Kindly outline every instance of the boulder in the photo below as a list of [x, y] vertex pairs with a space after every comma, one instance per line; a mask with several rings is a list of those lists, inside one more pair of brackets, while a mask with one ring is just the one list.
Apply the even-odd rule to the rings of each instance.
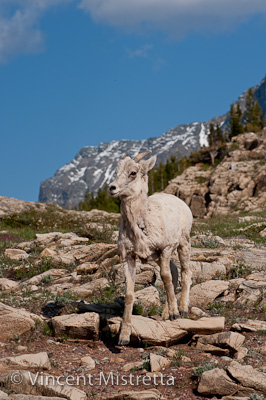
[[190, 305], [193, 306], [202, 307], [207, 306], [207, 304], [213, 301], [220, 295], [227, 290], [229, 286], [229, 282], [228, 281], [218, 280], [210, 280], [203, 283], [199, 284], [198, 284], [192, 287], [190, 293]]
[[82, 285], [73, 288], [72, 292], [79, 296], [85, 298], [83, 297], [91, 296], [92, 294], [96, 292], [98, 293], [110, 284], [106, 278], [101, 278], [93, 281], [90, 281]]
[[45, 248], [40, 254], [40, 257], [45, 258], [46, 258], [50, 257], [54, 259], [57, 255], [57, 252], [56, 251], [49, 248]]
[[143, 365], [143, 361], [133, 361], [135, 362], [126, 363], [122, 368], [123, 371], [128, 372], [135, 369], [142, 369]]
[[96, 340], [98, 339], [100, 319], [99, 315], [92, 312], [88, 312], [83, 314], [72, 314], [57, 316], [52, 318], [51, 321], [54, 332], [57, 337], [64, 335], [71, 338], [86, 339], [91, 339]]
[[191, 261], [190, 263], [192, 272], [193, 274], [193, 281], [196, 282], [200, 282], [204, 281], [209, 280], [218, 276], [221, 276], [226, 275], [226, 268], [224, 264], [218, 261], [211, 262]]
[[242, 360], [248, 353], [248, 349], [244, 347], [242, 347], [234, 354], [234, 358], [237, 360]]
[[240, 364], [236, 361], [232, 361], [230, 365], [229, 365], [227, 369], [231, 376], [243, 386], [245, 387], [252, 388], [259, 392], [263, 394], [266, 394], [266, 373], [260, 372], [251, 366], [250, 365], [246, 365]]
[[150, 362], [151, 372], [157, 372], [162, 370], [162, 369], [171, 365], [171, 361], [168, 359], [162, 356], [156, 354], [150, 353]]
[[9, 291], [16, 290], [19, 286], [20, 285], [16, 282], [12, 280], [5, 278], [0, 278], [0, 290], [4, 291], [8, 290]]
[[18, 249], [6, 249], [4, 255], [12, 260], [16, 260], [21, 261], [26, 259], [30, 256], [24, 250]]
[[245, 341], [245, 337], [237, 332], [222, 332], [210, 335], [203, 336], [198, 338], [197, 345], [197, 349], [219, 355], [234, 355], [239, 349]]
[[94, 369], [96, 365], [94, 360], [89, 356], [84, 356], [86, 357], [81, 358], [81, 365], [85, 367], [89, 370]]
[[224, 396], [229, 395], [233, 395], [238, 392], [239, 386], [231, 380], [225, 371], [219, 368], [216, 368], [211, 370], [203, 372], [201, 376], [197, 390], [201, 395], [209, 396], [212, 395]]
[[99, 266], [96, 262], [90, 263], [89, 261], [78, 266], [76, 269], [77, 272], [83, 274], [90, 274], [95, 272], [99, 267]]
[[148, 307], [152, 305], [160, 306], [161, 304], [158, 291], [154, 286], [150, 286], [148, 287], [143, 289], [136, 292], [135, 293], [135, 304], [140, 303], [144, 306]]
[[195, 315], [197, 317], [206, 317], [208, 316], [207, 313], [200, 309], [201, 308], [196, 307], [192, 307], [190, 311], [191, 311], [191, 314]]
[[50, 276], [54, 278], [59, 278], [69, 274], [69, 271], [65, 269], [62, 269], [52, 268], [38, 275], [34, 276], [26, 281], [23, 282], [23, 285], [36, 285], [40, 284], [44, 277], [45, 278], [46, 276]]
[[21, 309], [14, 308], [4, 304], [5, 303], [0, 303], [0, 324], [1, 328], [0, 333], [0, 342], [5, 342], [11, 339], [14, 339], [25, 333], [29, 331], [35, 327], [35, 321], [42, 321], [42, 319], [38, 316]]
[[32, 354], [26, 354], [13, 357], [7, 357], [0, 359], [0, 363], [10, 365], [14, 365], [18, 367], [31, 368], [38, 369], [36, 370], [43, 369], [47, 370], [51, 369], [51, 366], [48, 355], [45, 351], [40, 353]]

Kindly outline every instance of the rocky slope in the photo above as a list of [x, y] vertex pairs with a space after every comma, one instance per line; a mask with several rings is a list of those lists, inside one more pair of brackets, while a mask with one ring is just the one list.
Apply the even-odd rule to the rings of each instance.
[[[94, 215], [88, 213], [84, 225], [91, 224], [87, 231], [91, 234], [80, 236], [70, 231], [62, 232], [37, 233], [34, 239], [25, 241], [19, 235], [25, 234], [23, 226], [15, 237], [12, 229], [0, 231], [0, 383], [1, 387], [0, 398], [14, 400], [53, 400], [65, 399], [72, 400], [103, 399], [152, 400], [180, 398], [191, 400], [213, 396], [227, 400], [255, 394], [262, 396], [266, 395], [265, 289], [266, 253], [265, 241], [254, 242], [246, 237], [231, 237], [223, 238], [213, 235], [208, 220], [195, 224], [192, 239], [191, 265], [193, 273], [193, 286], [191, 290], [189, 318], [172, 321], [163, 321], [160, 317], [165, 295], [158, 267], [152, 264], [137, 263], [135, 306], [131, 343], [127, 348], [117, 346], [117, 334], [120, 328], [125, 286], [124, 272], [117, 253], [116, 235], [109, 237], [109, 243], [91, 241], [92, 233], [95, 229], [101, 231], [108, 220], [115, 234], [118, 224], [104, 212], [95, 223]], [[254, 224], [266, 224], [266, 216], [237, 216], [239, 233], [244, 225], [249, 230]], [[100, 373], [107, 379], [112, 373], [118, 380], [99, 383]], [[80, 224], [86, 213], [73, 212]], [[44, 214], [40, 210], [39, 219], [43, 219]], [[22, 220], [13, 216], [13, 222]], [[174, 258], [175, 263], [179, 266], [178, 259]], [[41, 232], [47, 231], [44, 225]], [[43, 380], [49, 375], [49, 381]]]
[[186, 202], [190, 207], [194, 216], [198, 217], [228, 214], [237, 211], [258, 211], [265, 210], [266, 204], [266, 128], [261, 132], [256, 134], [252, 133], [246, 133], [233, 138], [231, 143], [227, 143], [228, 155], [224, 158], [222, 162], [215, 167], [210, 167], [206, 170], [206, 165], [200, 163], [185, 170], [183, 174], [170, 181], [164, 192], [176, 195]]
[[[179, 157], [186, 156], [203, 146], [208, 144], [209, 126], [211, 122], [215, 124], [218, 123], [224, 132], [228, 126], [229, 120], [229, 113], [224, 115], [202, 123], [197, 122], [185, 125], [179, 125], [169, 130], [159, 137], [155, 138], [150, 138], [140, 141], [129, 140], [113, 141], [110, 143], [102, 143], [98, 146], [87, 146], [82, 149], [71, 162], [60, 168], [53, 177], [46, 180], [41, 183], [39, 198], [39, 202], [50, 202], [58, 204], [63, 207], [73, 207], [83, 200], [86, 191], [95, 192], [100, 188], [111, 181], [118, 160], [122, 158], [124, 153], [133, 156], [140, 152], [149, 150], [158, 157], [158, 162], [164, 162], [172, 155]], [[262, 108], [264, 113], [266, 113], [266, 77], [258, 85], [254, 87], [254, 95], [258, 100]], [[246, 91], [237, 100], [244, 111]]]

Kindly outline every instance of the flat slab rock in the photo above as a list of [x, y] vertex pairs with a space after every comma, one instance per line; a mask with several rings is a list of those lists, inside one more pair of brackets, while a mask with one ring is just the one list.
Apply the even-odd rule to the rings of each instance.
[[[132, 344], [142, 342], [146, 343], [149, 345], [171, 345], [179, 342], [181, 339], [189, 334], [208, 334], [223, 331], [225, 322], [224, 317], [207, 318], [205, 317], [198, 320], [180, 319], [173, 321], [157, 321], [150, 318], [139, 316], [132, 316], [132, 327], [131, 342]], [[113, 317], [108, 322], [110, 331], [115, 334], [119, 332], [122, 319], [118, 317]]]
[[264, 330], [266, 331], [266, 323], [265, 321], [255, 320], [248, 320], [248, 321], [241, 323], [236, 323], [232, 326], [232, 330], [240, 331], [253, 332]]
[[163, 398], [160, 392], [156, 389], [148, 389], [150, 390], [138, 391], [125, 391], [115, 395], [106, 398], [109, 400], [156, 400], [163, 399]]
[[227, 290], [229, 286], [229, 282], [228, 281], [218, 280], [211, 280], [198, 284], [192, 287], [190, 293], [190, 305], [192, 306], [203, 307], [207, 305], [209, 303], [213, 301], [220, 295]]
[[32, 354], [26, 354], [13, 357], [7, 357], [0, 359], [0, 363], [2, 363], [8, 365], [15, 365], [18, 367], [24, 367], [38, 369], [44, 369], [48, 370], [51, 369], [51, 366], [48, 355], [45, 351], [40, 353]]
[[234, 355], [239, 349], [245, 341], [245, 337], [237, 332], [232, 332], [222, 332], [210, 335], [203, 336], [198, 338], [196, 349], [219, 355]]
[[100, 318], [98, 314], [93, 312], [89, 312], [81, 314], [72, 314], [57, 316], [51, 319], [52, 326], [54, 330], [56, 336], [60, 336], [64, 334], [72, 338], [95, 340], [98, 338], [100, 321]]
[[234, 379], [236, 379], [242, 386], [252, 388], [261, 393], [266, 394], [266, 373], [260, 372], [256, 370], [256, 369], [249, 365], [242, 365], [235, 361], [234, 361], [227, 367], [228, 371]]
[[[6, 386], [10, 389], [20, 390], [24, 392], [21, 396], [25, 395], [25, 391], [27, 394], [25, 400], [31, 399], [30, 395], [38, 396], [36, 400], [42, 399], [41, 395], [45, 396], [49, 392], [50, 398], [55, 399], [59, 398], [67, 400], [87, 400], [87, 396], [85, 392], [75, 387], [68, 385], [64, 385], [57, 383], [56, 375], [53, 382], [52, 375], [38, 374], [38, 372], [32, 372], [25, 370], [13, 370], [11, 371], [5, 372], [0, 375], [0, 382], [2, 386]], [[12, 382], [12, 376], [20, 376], [23, 384], [19, 385]], [[46, 377], [50, 377], [46, 380]]]
[[72, 292], [81, 297], [86, 297], [91, 295], [96, 292], [96, 293], [100, 291], [98, 290], [102, 290], [109, 285], [109, 281], [105, 278], [100, 278], [93, 281], [90, 281], [82, 285], [76, 287], [72, 289]]
[[54, 269], [50, 269], [27, 280], [28, 281], [23, 282], [23, 285], [36, 285], [40, 284], [44, 277], [45, 278], [46, 276], [50, 276], [54, 278], [59, 278], [69, 274], [69, 271], [65, 269], [61, 269], [53, 268]]

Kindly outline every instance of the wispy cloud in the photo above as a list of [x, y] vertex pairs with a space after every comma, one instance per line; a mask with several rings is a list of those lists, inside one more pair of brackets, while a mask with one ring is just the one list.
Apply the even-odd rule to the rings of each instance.
[[181, 38], [190, 32], [217, 32], [231, 29], [241, 22], [257, 14], [266, 14], [266, 0], [161, 0], [136, 0], [132, 1], [120, 0], [81, 0], [80, 4], [80, 8], [90, 13], [92, 17], [95, 21], [109, 24], [109, 25], [121, 27], [128, 30], [159, 30], [164, 31], [177, 38]]
[[[219, 32], [234, 28], [240, 23], [257, 14], [266, 15], [266, 0], [260, 0], [140, 0], [134, 0], [130, 1], [124, 0], [0, 0], [0, 63], [7, 62], [16, 54], [41, 52], [44, 47], [44, 40], [40, 25], [41, 18], [52, 8], [62, 4], [73, 3], [85, 12], [89, 12], [94, 21], [132, 31], [146, 30], [151, 31], [157, 30], [166, 32], [173, 37], [179, 39], [191, 32]], [[151, 47], [148, 46], [134, 50], [128, 49], [128, 57], [147, 57]]]
[[143, 58], [148, 58], [148, 55], [149, 51], [153, 49], [153, 45], [149, 44], [146, 44], [137, 49], [126, 49], [127, 53], [129, 57], [130, 58], [134, 58], [138, 57]]
[[8, 61], [15, 55], [25, 53], [34, 53], [42, 51], [44, 44], [43, 35], [39, 27], [39, 22], [44, 13], [52, 7], [59, 5], [59, 4], [71, 2], [73, 0], [0, 0], [0, 63], [4, 63]]

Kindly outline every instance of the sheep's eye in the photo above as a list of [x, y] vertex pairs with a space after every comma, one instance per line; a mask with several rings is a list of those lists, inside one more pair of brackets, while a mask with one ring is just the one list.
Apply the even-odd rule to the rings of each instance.
[[137, 173], [134, 171], [133, 170], [130, 174], [130, 176], [135, 177]]

